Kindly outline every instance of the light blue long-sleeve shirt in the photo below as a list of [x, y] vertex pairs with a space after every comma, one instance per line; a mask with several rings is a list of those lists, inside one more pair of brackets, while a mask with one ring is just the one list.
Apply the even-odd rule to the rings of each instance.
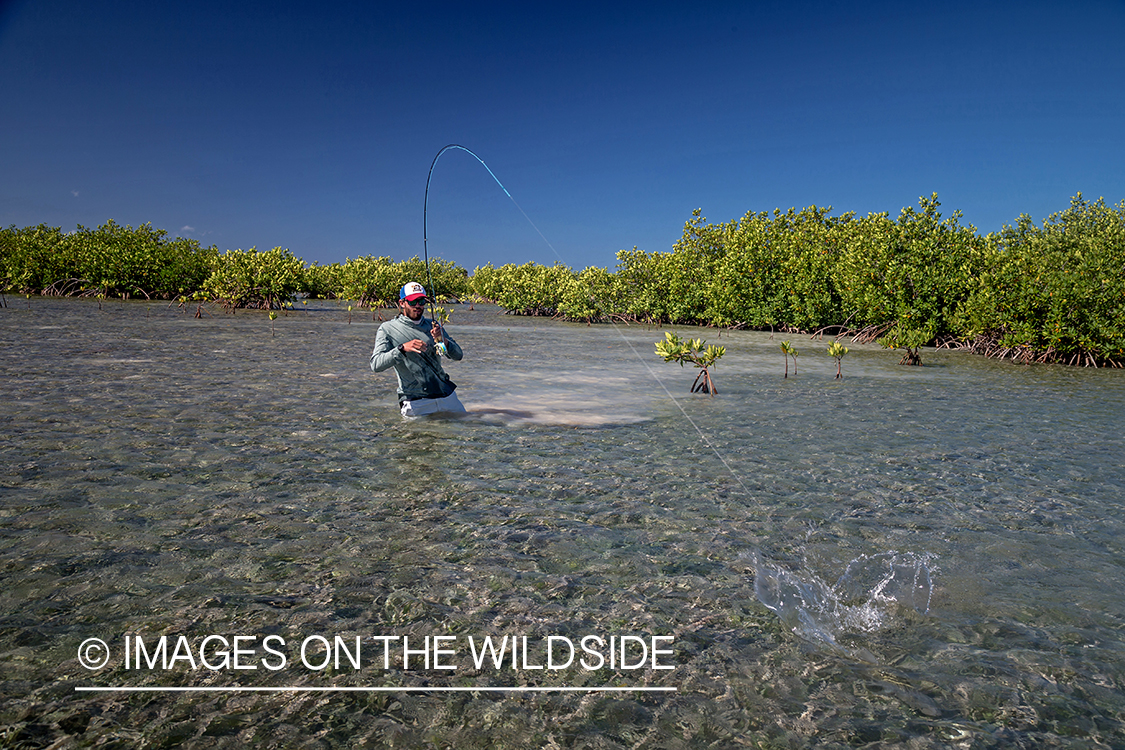
[[[394, 367], [398, 380], [398, 402], [423, 398], [439, 398], [450, 395], [456, 387], [442, 368], [441, 357], [431, 334], [432, 320], [423, 317], [416, 323], [405, 315], [401, 314], [379, 326], [370, 362], [372, 371], [379, 372]], [[450, 359], [459, 360], [463, 358], [463, 349], [445, 332], [444, 340]], [[419, 353], [401, 351], [399, 347], [415, 338], [426, 342], [426, 351]]]

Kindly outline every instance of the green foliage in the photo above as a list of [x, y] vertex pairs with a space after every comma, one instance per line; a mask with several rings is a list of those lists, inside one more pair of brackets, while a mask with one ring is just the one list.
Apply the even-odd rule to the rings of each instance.
[[73, 265], [68, 234], [64, 235], [60, 229], [41, 225], [20, 230], [13, 226], [0, 232], [0, 268], [4, 290], [22, 293], [39, 293], [57, 281], [75, 276], [69, 270]]
[[214, 299], [229, 307], [278, 307], [299, 291], [312, 297], [353, 299], [370, 306], [397, 304], [399, 288], [410, 280], [422, 282], [435, 299], [461, 298], [471, 291], [466, 270], [452, 262], [431, 258], [428, 274], [425, 262], [415, 256], [399, 263], [385, 257], [369, 257], [321, 266], [314, 264], [307, 267], [287, 250], [277, 248], [267, 252], [236, 250], [220, 255], [216, 248], [201, 248], [197, 241], [180, 238], [168, 240], [165, 232], [146, 224], [135, 229], [120, 226], [111, 221], [95, 230], [80, 227], [71, 234], [46, 226], [0, 229], [0, 289], [30, 293], [81, 295]]
[[369, 307], [383, 307], [397, 304], [400, 288], [411, 278], [399, 283], [400, 274], [394, 261], [389, 257], [364, 256], [354, 259], [347, 259], [341, 268], [337, 296], [344, 299], [355, 300]]
[[1054, 215], [1040, 230], [1025, 217], [999, 234], [981, 238], [974, 227], [960, 225], [960, 211], [943, 219], [936, 194], [892, 218], [885, 213], [833, 217], [827, 208], [751, 213], [732, 223], [708, 224], [697, 209], [671, 252], [618, 251], [615, 272], [590, 267], [581, 273], [531, 264], [476, 268], [472, 280], [473, 292], [516, 313], [557, 315], [574, 320], [630, 319], [655, 323], [705, 323], [736, 327], [806, 331], [834, 328], [905, 351], [904, 363], [920, 363], [919, 346], [967, 342], [979, 350], [1008, 356], [1091, 363], [1120, 361], [1125, 354], [1121, 300], [1124, 209], [1075, 199], [1069, 211]]
[[448, 357], [448, 352], [444, 340], [444, 327], [448, 322], [451, 315], [451, 311], [441, 306], [434, 306], [431, 310], [431, 319], [438, 325], [438, 330], [434, 335], [438, 351], [444, 357]]
[[895, 223], [884, 214], [873, 214], [860, 221], [845, 246], [835, 276], [835, 285], [841, 292], [843, 311], [856, 326], [875, 325], [880, 334], [879, 343], [888, 348], [906, 348], [908, 358], [917, 358], [917, 349], [941, 337], [954, 335], [957, 309], [977, 283], [985, 255], [985, 242], [976, 233], [975, 228], [959, 226], [960, 211], [942, 221], [937, 195], [920, 199], [919, 209], [905, 207]]
[[432, 308], [432, 320], [440, 326], [444, 326], [450, 319], [450, 311], [444, 307], [440, 306], [436, 306]]
[[860, 339], [906, 350], [905, 362], [920, 363], [919, 347], [931, 344], [966, 347], [989, 355], [1036, 361], [1125, 365], [1125, 202], [1114, 207], [1084, 201], [1079, 193], [1066, 211], [1054, 214], [1039, 227], [1026, 215], [996, 234], [980, 237], [973, 226], [960, 226], [960, 211], [943, 219], [936, 194], [902, 210], [896, 220], [883, 213], [833, 217], [829, 207], [747, 214], [737, 221], [711, 225], [696, 209], [670, 252], [618, 251], [615, 271], [590, 266], [579, 273], [563, 265], [514, 264], [476, 267], [472, 276], [452, 262], [432, 259], [429, 270], [418, 256], [402, 261], [372, 256], [307, 269], [286, 251], [219, 253], [192, 240], [168, 240], [163, 230], [105, 225], [68, 234], [47, 226], [0, 230], [0, 289], [25, 293], [196, 298], [201, 294], [233, 306], [278, 306], [296, 292], [357, 301], [364, 306], [394, 306], [403, 283], [419, 280], [436, 300], [473, 296], [492, 301], [515, 314], [556, 316], [579, 321], [631, 320], [662, 324], [705, 324], [798, 332], [834, 328]]
[[168, 239], [166, 231], [153, 229], [149, 224], [134, 228], [109, 221], [95, 230], [79, 226], [74, 233], [64, 234], [60, 229], [42, 225], [20, 229], [13, 227], [0, 231], [0, 286], [7, 290], [39, 294], [161, 297], [167, 299], [198, 289], [211, 270], [211, 264], [217, 254], [216, 248], [202, 248], [197, 241], [183, 238]]
[[494, 302], [513, 314], [534, 316], [552, 316], [557, 314], [562, 301], [562, 292], [571, 285], [574, 279], [573, 271], [560, 263], [549, 267], [533, 263], [528, 263], [521, 265], [507, 264], [495, 270], [491, 265], [474, 269], [472, 291], [481, 298]]
[[615, 272], [623, 298], [621, 312], [634, 319], [652, 322], [658, 322], [666, 317], [667, 301], [667, 291], [663, 285], [664, 279], [658, 272], [656, 257], [635, 247], [631, 250], [621, 250], [616, 255], [618, 263]]
[[681, 364], [690, 363], [701, 370], [692, 388], [692, 392], [701, 391], [713, 395], [717, 392], [708, 370], [725, 354], [725, 347], [707, 344], [701, 339], [682, 340], [674, 332], [666, 332], [664, 340], [656, 342], [655, 347], [656, 353], [666, 362], [673, 361]]
[[490, 263], [484, 266], [475, 268], [469, 279], [470, 288], [472, 295], [479, 299], [495, 302], [504, 286], [504, 275]]
[[301, 291], [309, 297], [323, 299], [332, 299], [338, 297], [343, 287], [343, 265], [339, 263], [334, 263], [323, 266], [314, 263], [305, 268], [303, 282]]
[[622, 250], [617, 253], [618, 264], [616, 273], [620, 280], [615, 296], [621, 306], [615, 313], [654, 323], [690, 323], [703, 321], [706, 317], [708, 296], [711, 290], [708, 281], [713, 275], [715, 264], [722, 258], [724, 251], [722, 226], [708, 225], [697, 208], [685, 225], [683, 235], [670, 252], [645, 252], [634, 247], [632, 251]]
[[[467, 271], [454, 263], [437, 258], [430, 259], [429, 275], [424, 261], [416, 256], [404, 261], [397, 262], [389, 257], [366, 256], [347, 260], [341, 269], [338, 296], [350, 300], [357, 300], [361, 305], [369, 307], [393, 307], [398, 304], [400, 290], [407, 282], [416, 281], [424, 285], [430, 297], [437, 300], [458, 299], [470, 293]], [[432, 275], [434, 288], [430, 288], [429, 279]]]
[[740, 221], [719, 225], [727, 251], [716, 263], [709, 296], [708, 313], [720, 325], [748, 326], [754, 328], [774, 328], [783, 317], [777, 298], [781, 287], [780, 262], [769, 239], [770, 222], [767, 214], [748, 213]]
[[557, 316], [570, 320], [590, 322], [602, 321], [620, 315], [621, 301], [624, 297], [621, 277], [599, 267], [589, 267], [578, 273], [559, 263], [549, 267], [529, 263], [521, 265], [508, 264], [495, 269], [491, 264], [475, 269], [471, 281], [471, 290], [476, 297], [496, 303], [515, 314]]
[[789, 341], [783, 341], [780, 346], [785, 362], [785, 370], [784, 377], [787, 378], [788, 374], [788, 368], [789, 358], [792, 357], [794, 365], [794, 374], [797, 374], [796, 365], [796, 358], [798, 355], [798, 351], [793, 347]]
[[424, 261], [416, 256], [397, 265], [402, 275], [395, 292], [394, 304], [397, 304], [398, 289], [410, 281], [417, 281], [425, 285], [431, 298], [440, 301], [455, 299], [460, 300], [472, 293], [467, 270], [452, 261], [446, 261], [440, 258], [430, 258], [428, 275]]
[[261, 252], [256, 249], [228, 251], [214, 259], [212, 272], [203, 284], [203, 292], [209, 299], [220, 303], [228, 310], [243, 307], [269, 309], [281, 309], [303, 286], [305, 274], [304, 264], [287, 249], [276, 247], [269, 251]]
[[672, 253], [653, 253], [654, 271], [661, 280], [659, 291], [661, 302], [654, 317], [656, 322], [700, 322], [705, 320], [711, 287], [709, 280], [713, 277], [715, 263], [724, 256], [725, 249], [720, 225], [719, 230], [708, 224], [697, 208], [692, 217], [685, 225], [682, 237], [674, 246]]
[[997, 234], [989, 234], [985, 268], [958, 315], [960, 334], [982, 353], [1028, 361], [1058, 361], [1076, 364], [1125, 363], [1125, 201], [1112, 208], [1101, 199], [1091, 204], [1078, 193], [1067, 210], [1053, 214], [1038, 228], [1027, 215], [1020, 216], [1015, 226], [1006, 226]]
[[841, 367], [842, 369], [842, 358], [848, 353], [849, 349], [841, 344], [839, 341], [833, 341], [827, 348], [827, 353], [836, 361], [836, 380], [842, 377]]
[[739, 221], [721, 226], [725, 253], [716, 265], [714, 280], [707, 294], [710, 301], [709, 318], [726, 325], [746, 325], [756, 328], [779, 327], [788, 330], [812, 330], [840, 320], [840, 299], [831, 278], [842, 240], [850, 226], [853, 216], [829, 217], [830, 208], [812, 207], [797, 211], [749, 214]]
[[666, 332], [664, 340], [656, 342], [656, 353], [666, 361], [672, 361], [679, 362], [682, 366], [686, 363], [691, 363], [697, 367], [711, 367], [725, 352], [725, 347], [706, 344], [704, 340], [700, 339], [682, 340], [674, 332]]
[[571, 279], [564, 279], [557, 314], [569, 320], [585, 321], [589, 323], [611, 319], [619, 314], [623, 297], [619, 278], [604, 268], [588, 267], [576, 275], [571, 273]]

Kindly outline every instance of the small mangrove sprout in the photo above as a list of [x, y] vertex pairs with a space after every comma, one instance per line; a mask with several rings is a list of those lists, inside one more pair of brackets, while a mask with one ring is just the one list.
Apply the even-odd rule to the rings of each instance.
[[190, 297], [187, 295], [181, 295], [179, 299], [180, 303], [179, 307], [186, 313], [187, 306], [189, 301], [198, 303], [194, 316], [197, 320], [204, 317], [204, 305], [207, 301], [207, 297], [205, 293], [201, 291], [196, 291]]
[[438, 340], [439, 342], [443, 341], [444, 326], [450, 320], [450, 311], [440, 305], [432, 308], [431, 312], [433, 321], [439, 327]]
[[444, 325], [450, 320], [450, 311], [445, 308], [440, 306], [432, 307], [431, 313], [433, 321], [438, 325], [438, 332], [436, 336], [436, 346], [440, 354], [445, 357], [449, 357], [443, 337], [444, 329]]
[[843, 356], [847, 354], [849, 350], [838, 341], [835, 341], [827, 347], [828, 354], [833, 357], [836, 363], [836, 379], [842, 379], [842, 374], [841, 369]]
[[271, 325], [271, 337], [275, 337], [274, 322], [277, 317], [277, 312], [271, 310], [268, 314]]
[[794, 366], [794, 374], [797, 375], [796, 359], [798, 355], [798, 351], [793, 347], [789, 341], [783, 341], [780, 346], [785, 360], [785, 370], [784, 377], [788, 378], [788, 368], [789, 358], [792, 357]]
[[690, 392], [703, 392], [714, 396], [717, 391], [709, 370], [725, 352], [725, 347], [706, 344], [702, 339], [682, 340], [675, 333], [667, 332], [663, 341], [655, 342], [656, 353], [666, 361], [677, 361], [683, 366], [688, 361], [700, 370]]

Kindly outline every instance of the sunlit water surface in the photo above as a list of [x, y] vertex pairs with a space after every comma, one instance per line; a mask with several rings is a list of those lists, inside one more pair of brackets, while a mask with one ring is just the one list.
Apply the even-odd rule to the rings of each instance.
[[[470, 414], [466, 419], [402, 421], [394, 405], [394, 373], [372, 374], [367, 364], [378, 321], [333, 303], [313, 302], [271, 323], [263, 313], [193, 315], [163, 304], [10, 298], [0, 313], [0, 366], [4, 427], [0, 442], [0, 667], [3, 684], [0, 745], [16, 747], [144, 746], [251, 747], [793, 747], [909, 744], [913, 747], [1125, 747], [1123, 534], [1125, 378], [1122, 372], [1016, 366], [953, 353], [925, 352], [923, 368], [900, 367], [895, 353], [853, 345], [838, 381], [824, 342], [788, 335], [800, 352], [797, 372], [784, 379], [780, 338], [763, 333], [702, 331], [728, 350], [715, 371], [717, 397], [688, 393], [694, 374], [652, 354], [660, 329], [566, 324], [456, 306], [450, 328], [467, 355], [447, 367]], [[312, 670], [296, 664], [293, 647], [312, 636], [493, 636], [671, 635], [673, 669], [535, 669], [524, 665], [445, 671], [381, 663]], [[281, 670], [125, 669], [119, 651], [125, 635], [154, 640], [161, 634], [197, 643], [210, 634], [284, 637], [292, 661]], [[673, 687], [676, 692], [82, 692], [79, 687], [237, 686]], [[88, 671], [77, 659], [80, 644], [94, 636], [118, 651], [106, 667]]]

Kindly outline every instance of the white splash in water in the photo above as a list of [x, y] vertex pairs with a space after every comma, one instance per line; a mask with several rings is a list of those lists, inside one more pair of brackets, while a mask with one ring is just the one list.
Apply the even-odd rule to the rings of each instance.
[[754, 553], [755, 593], [759, 601], [778, 615], [784, 624], [799, 637], [847, 651], [836, 642], [839, 635], [850, 632], [869, 633], [888, 626], [896, 606], [906, 606], [924, 614], [928, 612], [932, 590], [930, 567], [931, 555], [891, 552], [863, 555], [851, 561], [837, 583], [831, 587], [810, 571], [796, 574], [766, 562], [758, 553]]

